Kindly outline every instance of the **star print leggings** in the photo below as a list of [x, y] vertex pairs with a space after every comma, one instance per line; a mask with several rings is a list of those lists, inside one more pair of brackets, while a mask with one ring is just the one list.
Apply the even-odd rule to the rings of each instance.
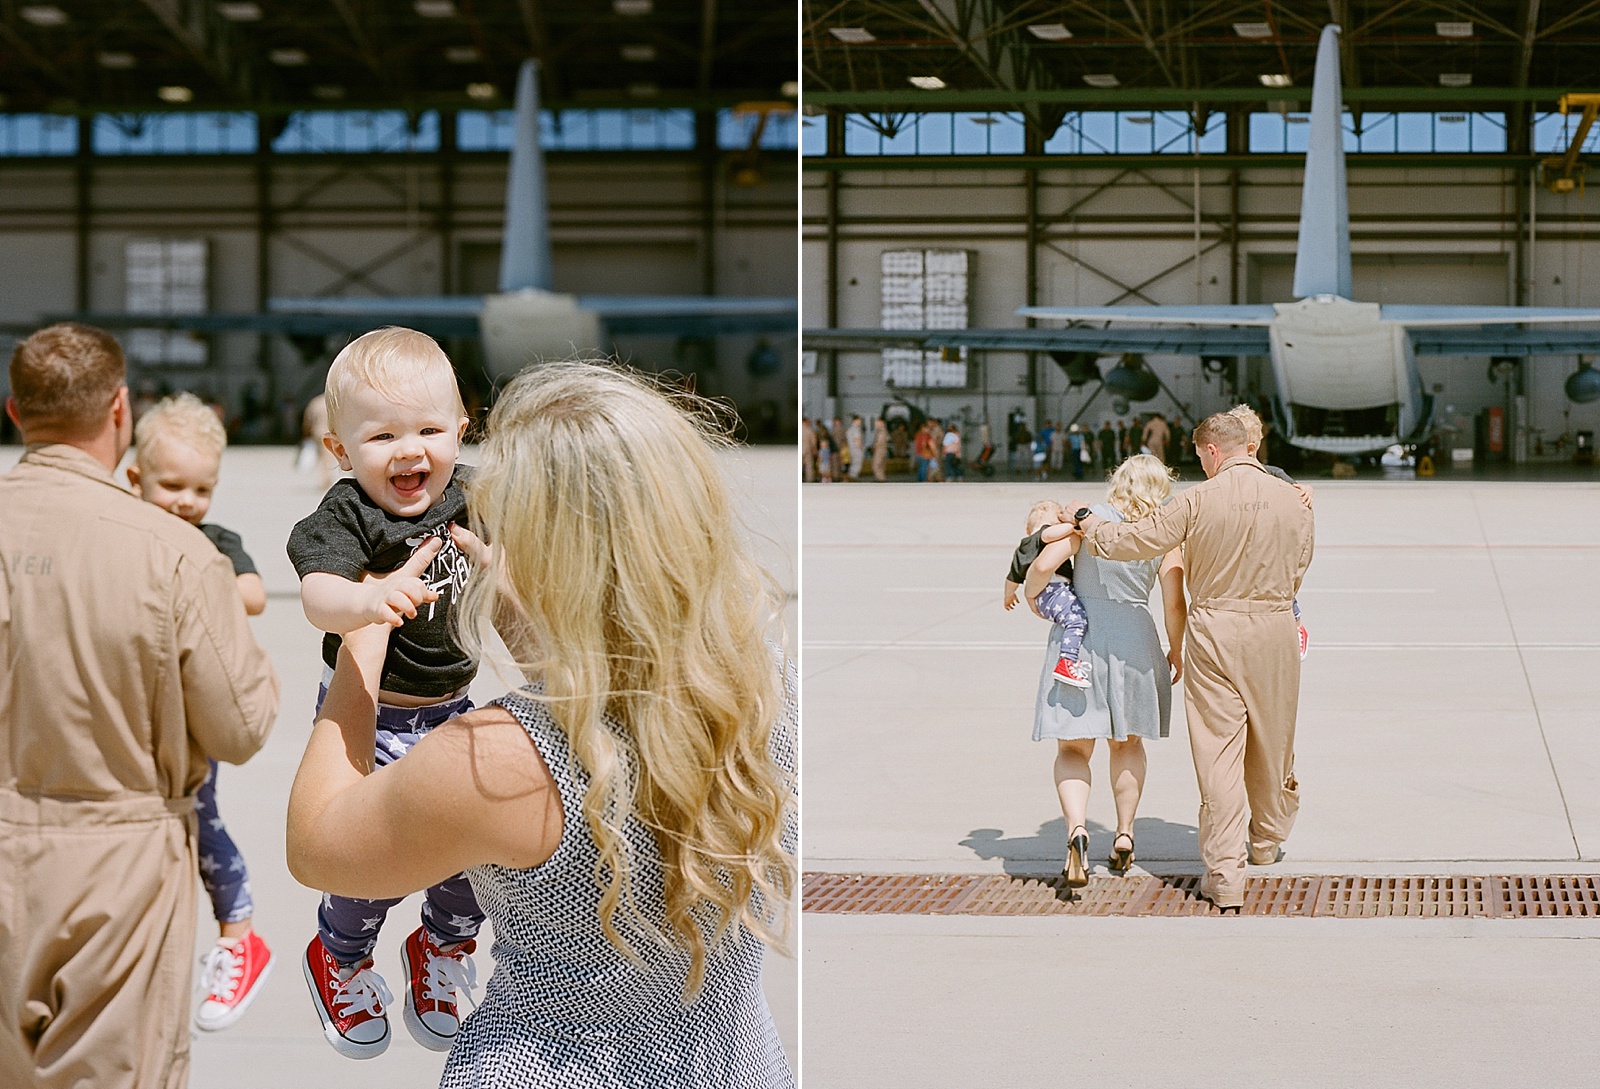
[[[353, 964], [366, 958], [377, 945], [379, 931], [390, 908], [403, 898], [368, 900], [324, 894], [318, 914], [318, 931], [326, 948], [340, 964]], [[405, 708], [382, 704], [378, 705], [375, 756], [376, 767], [383, 767], [403, 757], [427, 732], [449, 719], [474, 709], [470, 698], [464, 696], [450, 702], [419, 708]], [[485, 917], [465, 875], [460, 873], [425, 890], [421, 922], [438, 944], [452, 944], [475, 938]], [[318, 693], [318, 711], [327, 692], [325, 684]]]
[[209, 772], [196, 797], [199, 864], [201, 880], [213, 904], [214, 916], [219, 923], [230, 923], [252, 918], [254, 911], [247, 868], [242, 855], [228, 833], [219, 813], [215, 795], [218, 766], [216, 760], [208, 760]]

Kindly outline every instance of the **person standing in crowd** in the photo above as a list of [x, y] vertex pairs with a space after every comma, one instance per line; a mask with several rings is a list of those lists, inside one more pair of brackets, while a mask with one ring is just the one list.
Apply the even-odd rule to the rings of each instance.
[[1078, 424], [1072, 424], [1068, 438], [1069, 449], [1068, 453], [1072, 463], [1073, 480], [1080, 481], [1084, 479], [1083, 461], [1085, 453], [1085, 445], [1089, 440], [1087, 433], [1082, 430]]
[[1078, 520], [1087, 554], [1113, 560], [1155, 559], [1182, 544], [1190, 596], [1185, 685], [1189, 733], [1200, 788], [1199, 845], [1205, 870], [1200, 893], [1222, 908], [1237, 909], [1243, 902], [1246, 860], [1262, 866], [1278, 861], [1301, 802], [1294, 770], [1294, 741], [1301, 667], [1292, 605], [1313, 555], [1314, 522], [1308, 499], [1297, 488], [1274, 477], [1248, 452], [1245, 424], [1226, 412], [1205, 418], [1193, 434], [1196, 451], [1207, 479], [1146, 516], [1118, 524], [1088, 512]]
[[944, 436], [942, 446], [946, 481], [959, 481], [964, 479], [964, 466], [962, 462], [962, 440], [957, 426], [952, 422]]
[[882, 416], [875, 418], [874, 425], [872, 465], [872, 469], [875, 480], [882, 482], [887, 480], [887, 467], [889, 440], [888, 426]]
[[1119, 462], [1125, 460], [1131, 455], [1132, 441], [1131, 435], [1132, 431], [1131, 427], [1119, 419], [1117, 423], [1116, 432], [1117, 439], [1115, 455]]
[[851, 482], [859, 481], [865, 460], [864, 430], [862, 417], [858, 414], [853, 414], [846, 432], [846, 446], [849, 457], [848, 478]]
[[847, 443], [846, 429], [840, 417], [834, 416], [828, 431], [833, 442], [835, 479], [844, 480], [849, 461], [849, 449]]
[[1165, 464], [1167, 463], [1166, 450], [1170, 434], [1168, 425], [1160, 413], [1152, 413], [1142, 432], [1142, 444], [1153, 455]]
[[1117, 456], [1117, 438], [1110, 421], [1106, 419], [1103, 423], [1098, 436], [1098, 470], [1102, 478], [1113, 471], [1120, 460]]
[[1067, 450], [1067, 436], [1063, 428], [1057, 427], [1053, 421], [1047, 421], [1046, 431], [1049, 436], [1049, 463], [1052, 471], [1059, 472], [1063, 468]]
[[817, 435], [817, 461], [818, 475], [820, 482], [833, 482], [836, 474], [838, 456], [831, 435], [824, 430]]
[[810, 417], [803, 417], [800, 430], [803, 478], [803, 482], [815, 482], [817, 478], [817, 460], [818, 450], [817, 431]]
[[277, 677], [249, 627], [231, 563], [199, 529], [120, 488], [111, 475], [131, 444], [133, 423], [122, 350], [109, 333], [66, 322], [39, 330], [18, 344], [10, 360], [7, 412], [29, 446], [18, 465], [0, 480], [0, 709], [0, 1080], [5, 1089], [181, 1089], [188, 1080], [190, 987], [196, 923], [196, 794], [208, 775], [207, 757], [240, 764], [259, 751], [278, 715]]

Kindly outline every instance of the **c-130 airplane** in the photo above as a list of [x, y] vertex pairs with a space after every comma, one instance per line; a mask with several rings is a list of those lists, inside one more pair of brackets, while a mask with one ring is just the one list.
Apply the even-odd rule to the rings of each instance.
[[[1062, 363], [1106, 353], [1161, 353], [1218, 356], [1270, 356], [1276, 387], [1274, 410], [1283, 437], [1298, 447], [1338, 456], [1354, 456], [1420, 440], [1431, 424], [1432, 397], [1424, 392], [1416, 361], [1417, 355], [1514, 356], [1600, 352], [1600, 329], [1570, 329], [1574, 323], [1600, 323], [1600, 309], [1539, 307], [1366, 304], [1353, 299], [1351, 249], [1341, 113], [1338, 26], [1328, 24], [1321, 33], [1316, 61], [1293, 288], [1297, 301], [1271, 304], [1220, 305], [1021, 307], [1017, 316], [1099, 325], [1055, 329], [879, 330], [805, 330], [802, 343], [808, 349], [955, 348], [1050, 352]], [[1143, 397], [1154, 396], [1154, 380]]]

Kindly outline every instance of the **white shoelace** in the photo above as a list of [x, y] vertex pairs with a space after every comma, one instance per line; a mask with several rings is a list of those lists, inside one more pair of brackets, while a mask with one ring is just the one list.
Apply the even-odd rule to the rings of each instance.
[[459, 991], [476, 1004], [472, 991], [477, 982], [474, 962], [466, 955], [437, 954], [429, 947], [425, 978], [425, 999], [440, 1002], [455, 1002], [455, 992]]
[[332, 1002], [340, 1006], [339, 1016], [348, 1017], [359, 1012], [376, 1017], [383, 1016], [385, 1006], [392, 1004], [393, 998], [382, 978], [369, 968], [362, 968], [348, 979], [338, 983]]
[[225, 1003], [232, 1002], [243, 974], [244, 959], [226, 946], [216, 945], [201, 958], [202, 970], [200, 984], [208, 998], [214, 998]]

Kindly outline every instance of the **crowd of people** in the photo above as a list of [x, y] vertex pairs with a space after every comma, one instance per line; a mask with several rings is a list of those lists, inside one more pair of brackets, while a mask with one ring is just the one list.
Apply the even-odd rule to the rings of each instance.
[[[1006, 580], [1002, 607], [1014, 609], [1019, 596], [1052, 625], [1035, 705], [1033, 739], [1055, 742], [1054, 779], [1068, 834], [1061, 882], [1069, 892], [1088, 884], [1090, 761], [1097, 740], [1107, 741], [1116, 826], [1107, 859], [1109, 869], [1122, 873], [1135, 862], [1134, 822], [1148, 766], [1144, 743], [1169, 735], [1172, 685], [1184, 682], [1187, 723], [1201, 796], [1198, 833], [1202, 864], [1201, 894], [1226, 912], [1240, 909], [1248, 866], [1277, 863], [1300, 805], [1293, 754], [1300, 668], [1308, 644], [1296, 597], [1313, 555], [1311, 492], [1259, 460], [1262, 420], [1246, 405], [1202, 420], [1192, 440], [1206, 480], [1173, 496], [1173, 472], [1153, 453], [1137, 453], [1113, 470], [1105, 502], [1080, 506], [1044, 501], [1033, 506]], [[1164, 653], [1147, 601], [1159, 581], [1168, 649]]]
[[[898, 419], [892, 422], [879, 415], [869, 423], [859, 414], [852, 414], [848, 420], [803, 417], [800, 433], [802, 476], [805, 483], [859, 481], [870, 471], [871, 480], [886, 481], [901, 462], [916, 482], [957, 482], [979, 472], [992, 476], [991, 459], [996, 455], [987, 421], [969, 425], [930, 417], [913, 427]], [[1007, 426], [1006, 468], [1014, 475], [1041, 481], [1068, 474], [1075, 480], [1105, 476], [1120, 463], [1137, 454], [1146, 452], [1166, 464], [1172, 427], [1160, 412], [1151, 412], [1125, 420], [1104, 420], [1098, 430], [1075, 422], [1063, 427], [1048, 419], [1035, 431], [1017, 416]]]
[[[476, 469], [457, 462], [468, 420], [451, 362], [431, 338], [409, 329], [379, 329], [348, 344], [329, 369], [321, 443], [346, 474], [287, 537], [306, 618], [323, 633], [316, 719], [285, 807], [288, 870], [322, 895], [316, 919], [261, 921], [250, 894], [250, 868], [228, 833], [217, 762], [243, 764], [261, 749], [279, 714], [279, 678], [246, 619], [269, 604], [240, 535], [207, 521], [227, 437], [212, 407], [189, 395], [160, 400], [136, 424], [121, 346], [103, 330], [68, 322], [34, 332], [11, 355], [6, 411], [27, 447], [0, 487], [0, 959], [0, 1085], [22, 1089], [181, 1089], [187, 1082], [196, 885], [204, 882], [220, 934], [206, 958], [196, 1028], [222, 1031], [248, 1011], [275, 960], [257, 924], [311, 934], [298, 960], [324, 1037], [341, 1056], [370, 1059], [390, 1045], [392, 1004], [422, 1046], [448, 1053], [442, 1086], [792, 1087], [794, 1080], [760, 987], [764, 949], [784, 946], [795, 879], [796, 674], [773, 640], [781, 605], [737, 530], [704, 403], [621, 366], [589, 362], [543, 364], [513, 379], [490, 412]], [[399, 1004], [375, 966], [372, 952], [390, 907], [424, 891], [419, 924], [402, 945]], [[527, 683], [480, 709], [466, 695], [493, 630]], [[496, 968], [470, 1017], [459, 1006], [477, 984], [471, 954], [485, 918], [494, 922]], [[125, 487], [115, 474], [137, 442]]]

